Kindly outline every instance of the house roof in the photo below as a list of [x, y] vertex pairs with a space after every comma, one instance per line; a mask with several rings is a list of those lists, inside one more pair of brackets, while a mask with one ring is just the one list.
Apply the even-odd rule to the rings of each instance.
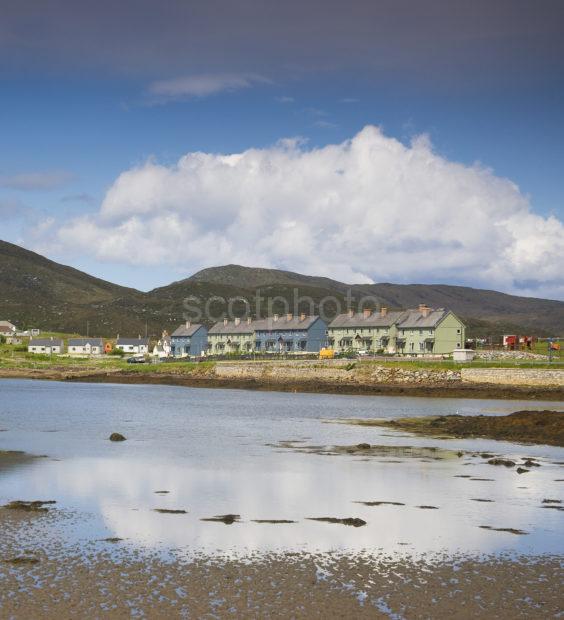
[[398, 324], [398, 328], [402, 329], [415, 328], [424, 328], [435, 327], [450, 311], [442, 307], [437, 309], [431, 309], [427, 316], [424, 316], [420, 310], [416, 309], [411, 309], [406, 311], [404, 316]]
[[242, 320], [240, 323], [236, 324], [235, 321], [228, 321], [226, 325], [222, 320], [213, 325], [208, 332], [209, 335], [222, 334], [252, 334], [255, 330], [254, 325], [256, 321], [247, 322], [246, 320]]
[[63, 339], [48, 338], [34, 339], [33, 338], [29, 340], [28, 346], [56, 346], [63, 347]]
[[367, 317], [360, 313], [356, 313], [351, 316], [348, 313], [339, 315], [330, 323], [329, 328], [346, 328], [375, 327], [389, 327], [395, 324], [400, 329], [410, 329], [429, 328], [436, 327], [450, 311], [444, 308], [430, 309], [426, 317], [420, 309], [411, 309], [400, 311], [390, 311], [384, 316], [377, 312], [373, 313]]
[[354, 313], [352, 316], [347, 313], [338, 315], [330, 324], [328, 328], [386, 327], [390, 327], [402, 319], [406, 313], [403, 311], [388, 311], [386, 315], [382, 316], [380, 312], [373, 312], [366, 318], [363, 313]]
[[172, 333], [171, 337], [187, 337], [191, 336], [203, 326], [196, 323], [188, 325], [184, 324], [180, 326]]
[[118, 338], [116, 345], [135, 345], [133, 346], [147, 345], [148, 347], [149, 342], [149, 338]]
[[7, 328], [12, 331], [15, 331], [17, 327], [10, 322], [5, 320], [1, 320], [0, 323], [0, 330], [1, 332], [3, 328]]
[[102, 338], [73, 338], [68, 340], [68, 346], [85, 346], [89, 344], [93, 346], [103, 347], [103, 342]]
[[291, 319], [287, 315], [282, 315], [275, 321], [273, 317], [257, 320], [255, 322], [255, 331], [275, 331], [298, 330], [308, 330], [312, 324], [320, 318], [316, 315], [306, 316], [303, 319], [299, 316], [292, 315]]
[[255, 319], [250, 321], [242, 320], [237, 324], [233, 321], [228, 321], [226, 325], [222, 320], [209, 329], [209, 335], [220, 334], [251, 334], [255, 332], [264, 331], [273, 332], [277, 331], [298, 330], [308, 330], [319, 317], [315, 315], [302, 318], [298, 315], [290, 318], [286, 315], [282, 315], [275, 320], [274, 317], [270, 317], [262, 319]]

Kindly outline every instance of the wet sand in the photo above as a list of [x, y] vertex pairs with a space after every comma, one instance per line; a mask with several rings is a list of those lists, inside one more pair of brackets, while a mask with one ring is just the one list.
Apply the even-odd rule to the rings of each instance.
[[173, 617], [304, 618], [422, 618], [426, 617], [477, 618], [555, 618], [564, 608], [562, 589], [564, 574], [562, 560], [556, 557], [462, 556], [435, 555], [426, 557], [396, 556], [379, 552], [308, 554], [304, 553], [254, 554], [242, 558], [194, 556], [162, 559], [156, 553], [146, 554], [129, 547], [127, 541], [90, 541], [80, 549], [67, 549], [62, 542], [41, 540], [42, 519], [62, 518], [54, 513], [39, 516], [0, 510], [0, 524], [3, 534], [0, 547], [0, 616], [19, 618], [106, 617], [119, 618], [134, 617], [167, 618]]

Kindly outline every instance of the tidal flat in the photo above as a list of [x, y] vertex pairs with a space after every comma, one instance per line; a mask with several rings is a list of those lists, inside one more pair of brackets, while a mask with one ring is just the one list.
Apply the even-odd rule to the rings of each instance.
[[[407, 618], [423, 616], [547, 618], [562, 612], [564, 448], [478, 438], [434, 438], [383, 427], [324, 423], [333, 421], [470, 416], [501, 416], [531, 407], [531, 402], [301, 394], [161, 386], [90, 384], [0, 380], [0, 567], [0, 616], [20, 618], [110, 615], [117, 617], [338, 617]], [[537, 403], [536, 410], [562, 408], [562, 403]], [[108, 442], [111, 433], [121, 433], [128, 441]]]

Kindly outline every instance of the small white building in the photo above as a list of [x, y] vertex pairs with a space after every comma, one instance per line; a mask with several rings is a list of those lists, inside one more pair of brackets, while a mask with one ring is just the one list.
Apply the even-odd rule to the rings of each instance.
[[36, 354], [45, 354], [49, 355], [56, 354], [60, 354], [64, 353], [64, 341], [61, 339], [57, 339], [52, 337], [43, 339], [31, 338], [28, 344], [28, 352]]
[[68, 340], [68, 355], [100, 355], [104, 353], [104, 344], [102, 338], [73, 338]]
[[14, 325], [10, 322], [5, 320], [1, 320], [0, 323], [0, 335], [8, 336], [15, 335], [17, 330], [16, 326]]
[[136, 338], [122, 338], [118, 336], [116, 344], [116, 348], [126, 353], [144, 354], [148, 354], [149, 350], [149, 339], [140, 337]]
[[160, 358], [167, 358], [171, 356], [172, 349], [171, 338], [166, 330], [164, 330], [161, 337], [157, 342], [153, 349], [152, 356]]
[[453, 349], [453, 361], [458, 362], [465, 362], [472, 361], [475, 356], [475, 350], [471, 349], [465, 349], [459, 348], [461, 349]]

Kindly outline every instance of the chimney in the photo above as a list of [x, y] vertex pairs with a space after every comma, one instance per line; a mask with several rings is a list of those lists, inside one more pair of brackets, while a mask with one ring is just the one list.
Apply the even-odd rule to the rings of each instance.
[[237, 327], [240, 323], [240, 318], [238, 317], [237, 316], [234, 320], [235, 327], [236, 325]]
[[364, 319], [368, 319], [371, 315], [372, 314], [372, 310], [368, 308], [364, 309], [363, 310], [363, 317]]
[[380, 316], [382, 317], [386, 317], [388, 313], [388, 308], [386, 307], [381, 307], [380, 310]]
[[277, 320], [278, 322], [279, 316], [278, 314], [274, 314], [273, 316], [273, 320], [276, 322]]
[[291, 313], [287, 313], [286, 317], [287, 321], [292, 321], [293, 317], [293, 314]]
[[306, 319], [306, 315], [305, 313], [301, 313], [300, 316], [300, 321], [304, 321]]
[[350, 308], [347, 313], [349, 318], [352, 318], [354, 316], [354, 312], [352, 308]]
[[191, 321], [189, 320], [187, 320], [185, 324], [185, 326], [187, 329], [191, 327]]
[[228, 324], [228, 319], [226, 318], [224, 318], [223, 322], [224, 326], [227, 326]]
[[252, 321], [252, 317], [250, 316], [248, 316], [247, 319], [247, 324], [250, 325]]
[[427, 317], [429, 314], [431, 310], [430, 308], [425, 305], [427, 304], [419, 304], [419, 310], [423, 317]]

